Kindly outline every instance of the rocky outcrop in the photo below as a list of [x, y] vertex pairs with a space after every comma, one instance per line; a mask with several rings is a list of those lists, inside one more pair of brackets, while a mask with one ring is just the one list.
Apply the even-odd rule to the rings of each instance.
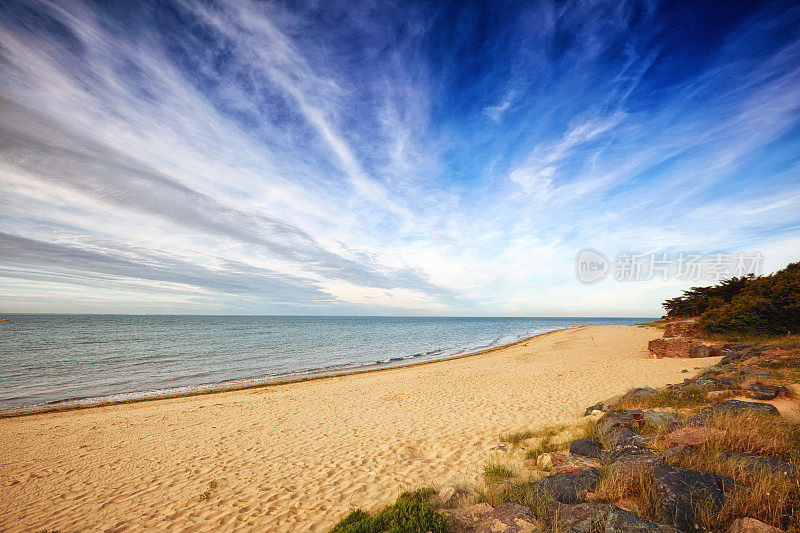
[[685, 337], [692, 337], [697, 335], [700, 333], [698, 325], [698, 321], [695, 317], [691, 319], [679, 320], [666, 323], [665, 330], [663, 336], [664, 338]]
[[698, 345], [698, 342], [680, 337], [665, 339], [657, 339], [651, 340], [648, 344], [648, 350], [657, 358], [687, 358], [691, 357], [691, 353], [692, 347]]

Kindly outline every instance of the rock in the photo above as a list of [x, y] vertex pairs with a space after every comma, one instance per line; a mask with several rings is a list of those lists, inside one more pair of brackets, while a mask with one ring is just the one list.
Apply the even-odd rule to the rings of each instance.
[[726, 400], [717, 402], [710, 406], [701, 407], [700, 413], [713, 415], [720, 414], [745, 415], [759, 415], [780, 416], [779, 410], [770, 404], [758, 402], [749, 402], [738, 400]]
[[674, 458], [682, 455], [691, 453], [692, 449], [690, 447], [682, 445], [677, 445], [668, 448], [660, 452], [659, 456], [664, 460]]
[[663, 336], [664, 338], [683, 337], [690, 337], [696, 335], [699, 331], [697, 319], [687, 319], [685, 320], [679, 320], [667, 323], [665, 329]]
[[783, 530], [774, 527], [752, 518], [741, 518], [733, 521], [726, 533], [784, 533]]
[[734, 486], [733, 480], [712, 473], [684, 470], [673, 466], [659, 465], [654, 468], [652, 488], [656, 503], [657, 513], [660, 519], [684, 531], [694, 531], [700, 527], [696, 513], [697, 507], [701, 502], [705, 506], [711, 505], [712, 509], [721, 507], [725, 500], [726, 495]]
[[528, 507], [515, 503], [509, 503], [497, 507], [478, 522], [473, 531], [475, 533], [530, 533], [540, 531], [537, 520]]
[[673, 431], [665, 436], [665, 443], [669, 446], [675, 446], [679, 445], [692, 447], [704, 444], [710, 439], [724, 434], [724, 431], [717, 429], [705, 427], [688, 427]]
[[753, 383], [748, 388], [748, 392], [753, 398], [763, 400], [771, 400], [777, 397], [782, 390], [782, 387], [778, 385], [770, 385], [757, 383]]
[[648, 344], [648, 350], [657, 358], [686, 358], [690, 357], [692, 347], [699, 343], [679, 337], [678, 338], [660, 339], [651, 340]]
[[631, 477], [636, 476], [643, 472], [651, 471], [658, 465], [663, 464], [663, 459], [662, 455], [651, 452], [650, 453], [628, 454], [621, 456], [609, 466], [609, 474], [619, 479], [627, 479]]
[[704, 358], [713, 356], [713, 351], [711, 346], [705, 345], [695, 345], [690, 348], [690, 358]]
[[584, 415], [585, 416], [589, 416], [595, 412], [598, 411], [603, 411], [604, 409], [604, 402], [598, 402], [598, 403], [586, 408]]
[[581, 503], [572, 505], [558, 504], [551, 507], [548, 514], [548, 529], [555, 532], [572, 533], [592, 533], [601, 531], [609, 513], [621, 510], [612, 505], [597, 503]]
[[706, 414], [699, 414], [691, 416], [687, 420], [687, 427], [703, 427], [707, 425], [710, 417]]
[[622, 457], [636, 455], [644, 455], [653, 454], [652, 450], [648, 449], [645, 444], [637, 443], [629, 443], [614, 446], [611, 450], [604, 452], [603, 459], [606, 463], [611, 463], [618, 460]]
[[657, 390], [649, 387], [641, 387], [632, 389], [622, 396], [622, 400], [639, 399], [643, 399], [648, 398], [657, 394]]
[[652, 439], [652, 435], [647, 437], [645, 436], [639, 435], [627, 427], [622, 426], [613, 429], [604, 435], [605, 440], [610, 445], [614, 447], [630, 446], [645, 447]]
[[576, 440], [571, 443], [569, 450], [572, 455], [579, 455], [590, 458], [595, 459], [601, 458], [603, 450], [603, 445], [596, 439], [590, 437], [587, 438]]
[[572, 473], [557, 474], [545, 477], [536, 482], [530, 489], [532, 498], [547, 500], [551, 499], [568, 504], [583, 502], [586, 492], [593, 492], [596, 488], [600, 478], [600, 471], [595, 468], [591, 468]]
[[611, 409], [604, 414], [597, 422], [597, 427], [600, 434], [604, 437], [616, 428], [624, 427], [628, 428], [634, 432], [640, 431], [644, 427], [645, 423], [643, 412], [641, 410]]
[[720, 453], [720, 458], [735, 463], [741, 467], [756, 470], [764, 470], [790, 477], [800, 477], [800, 468], [799, 466], [771, 458], [744, 454], [731, 451], [724, 451]]
[[444, 506], [452, 503], [456, 500], [458, 495], [458, 491], [452, 486], [448, 486], [439, 491], [438, 496], [439, 501], [440, 505]]
[[457, 531], [463, 531], [470, 530], [482, 519], [492, 512], [494, 508], [487, 503], [481, 503], [462, 509], [446, 509], [441, 511], [446, 517], [449, 525], [455, 526], [447, 529], [453, 529]]
[[608, 513], [605, 525], [604, 533], [680, 533], [677, 529], [672, 526], [643, 521], [625, 513], [614, 511]]
[[727, 377], [721, 376], [717, 377], [711, 376], [706, 376], [693, 379], [686, 379], [683, 386], [692, 386], [702, 388], [708, 390], [726, 390], [735, 389], [741, 380], [739, 377]]
[[648, 410], [643, 412], [643, 416], [646, 423], [652, 427], [657, 429], [673, 427], [677, 423], [678, 417], [678, 413]]
[[722, 350], [727, 351], [741, 351], [755, 346], [753, 344], [741, 343], [727, 343], [722, 346]]
[[599, 462], [583, 456], [559, 453], [560, 454], [553, 453], [551, 456], [551, 470], [554, 474], [569, 473], [576, 472], [590, 468], [598, 468], [601, 466]]

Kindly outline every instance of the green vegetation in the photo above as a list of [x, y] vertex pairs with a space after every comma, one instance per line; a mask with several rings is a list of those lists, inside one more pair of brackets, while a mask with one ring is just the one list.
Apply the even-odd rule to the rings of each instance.
[[330, 533], [446, 533], [446, 518], [436, 510], [432, 500], [437, 492], [431, 488], [425, 488], [401, 494], [393, 505], [387, 506], [373, 516], [363, 510], [357, 509], [352, 512], [332, 529]]
[[510, 478], [514, 477], [514, 472], [505, 466], [500, 464], [489, 461], [484, 465], [484, 478], [487, 484], [490, 484]]
[[706, 333], [728, 336], [754, 338], [787, 334], [800, 331], [800, 262], [790, 264], [783, 269], [767, 276], [757, 277], [753, 275], [730, 278], [710, 287], [693, 287], [680, 296], [667, 300], [663, 305], [668, 312], [667, 316], [673, 318], [700, 316], [700, 325]]

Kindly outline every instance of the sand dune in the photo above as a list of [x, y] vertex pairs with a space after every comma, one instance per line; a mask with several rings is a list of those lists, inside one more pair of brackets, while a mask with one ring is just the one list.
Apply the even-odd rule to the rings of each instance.
[[651, 359], [646, 350], [647, 341], [661, 335], [659, 330], [634, 326], [598, 326], [556, 332], [476, 356], [399, 369], [224, 393], [0, 419], [0, 488], [0, 530], [27, 531], [49, 528], [62, 531], [170, 529], [180, 531], [248, 530], [275, 531], [325, 531], [355, 505], [373, 509], [394, 499], [399, 491], [425, 484], [476, 483], [482, 466], [501, 432], [579, 418], [587, 405], [639, 385], [659, 386], [682, 380], [681, 370], [709, 364], [717, 360]]

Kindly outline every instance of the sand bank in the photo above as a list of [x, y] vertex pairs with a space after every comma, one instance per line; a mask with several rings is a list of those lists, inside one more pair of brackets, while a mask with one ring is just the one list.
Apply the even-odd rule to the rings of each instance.
[[711, 364], [718, 359], [650, 359], [646, 342], [661, 335], [661, 330], [634, 326], [595, 326], [555, 332], [479, 355], [383, 371], [204, 395], [0, 419], [0, 530], [27, 531], [48, 528], [62, 531], [170, 529], [180, 531], [248, 530], [277, 531], [325, 531], [355, 505], [371, 509], [392, 501], [401, 490], [428, 484], [478, 483], [481, 467], [503, 432], [550, 423], [578, 420], [586, 406], [635, 386], [660, 386], [683, 379], [682, 370]]

